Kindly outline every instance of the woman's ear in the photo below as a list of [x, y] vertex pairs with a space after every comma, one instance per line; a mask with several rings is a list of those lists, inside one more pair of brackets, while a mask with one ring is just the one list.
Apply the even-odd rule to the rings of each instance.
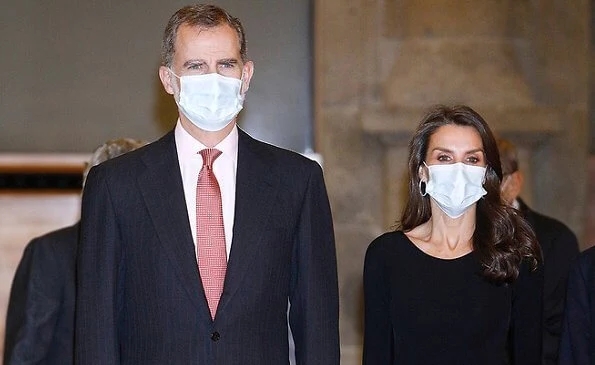
[[427, 167], [423, 164], [422, 163], [419, 167], [418, 172], [418, 176], [420, 180], [420, 181], [427, 182], [428, 180], [428, 171]]

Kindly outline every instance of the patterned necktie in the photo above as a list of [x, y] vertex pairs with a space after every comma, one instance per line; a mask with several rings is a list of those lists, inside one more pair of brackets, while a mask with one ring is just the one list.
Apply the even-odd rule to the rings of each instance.
[[197, 184], [196, 214], [197, 220], [197, 251], [199, 271], [212, 318], [214, 319], [217, 308], [223, 289], [227, 263], [226, 254], [226, 248], [220, 188], [212, 169], [213, 162], [221, 155], [221, 151], [214, 149], [204, 149], [199, 152], [203, 159], [203, 165], [200, 171]]

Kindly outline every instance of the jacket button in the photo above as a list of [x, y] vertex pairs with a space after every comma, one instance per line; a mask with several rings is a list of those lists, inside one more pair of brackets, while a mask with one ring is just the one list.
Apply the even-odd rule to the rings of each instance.
[[211, 334], [211, 340], [215, 342], [216, 342], [220, 339], [220, 335], [219, 332], [216, 331]]

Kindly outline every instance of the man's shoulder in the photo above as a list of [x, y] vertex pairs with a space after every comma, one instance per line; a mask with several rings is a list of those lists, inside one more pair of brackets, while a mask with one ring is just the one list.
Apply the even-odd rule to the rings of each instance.
[[35, 264], [35, 267], [45, 267], [52, 262], [58, 263], [63, 266], [67, 266], [69, 262], [74, 263], [79, 234], [79, 224], [77, 224], [46, 233], [31, 240], [26, 246], [19, 266], [30, 267]]
[[535, 227], [533, 227], [536, 231], [540, 231], [547, 232], [551, 234], [556, 232], [573, 235], [574, 237], [574, 234], [568, 226], [559, 220], [555, 218], [545, 215], [534, 210], [530, 208], [527, 208], [527, 215], [529, 219], [533, 221]]
[[75, 246], [78, 240], [79, 232], [79, 224], [77, 223], [74, 225], [55, 230], [42, 235], [35, 238], [30, 241], [27, 246], [25, 250], [31, 250], [48, 249], [53, 248], [57, 245], [62, 246]]
[[578, 265], [580, 266], [580, 271], [582, 271], [583, 275], [588, 278], [595, 278], [595, 246], [586, 249], [580, 253], [578, 261]]
[[58, 241], [74, 239], [76, 240], [78, 238], [79, 228], [79, 224], [77, 223], [71, 226], [65, 227], [46, 233], [35, 238], [31, 241]]
[[318, 163], [311, 159], [299, 153], [286, 148], [281, 147], [262, 140], [256, 139], [240, 129], [240, 135], [239, 142], [241, 151], [243, 146], [264, 159], [272, 163], [289, 168], [298, 166], [311, 167], [318, 165]]
[[527, 208], [526, 213], [526, 217], [534, 230], [544, 255], [545, 260], [556, 260], [561, 261], [568, 260], [574, 260], [579, 251], [578, 240], [573, 231], [564, 223], [552, 217], [550, 217]]

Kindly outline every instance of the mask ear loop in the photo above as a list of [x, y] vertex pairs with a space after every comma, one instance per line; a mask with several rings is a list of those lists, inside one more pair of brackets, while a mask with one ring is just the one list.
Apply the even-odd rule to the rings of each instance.
[[[420, 178], [419, 184], [419, 190], [422, 197], [425, 197], [427, 194], [426, 187], [427, 183]], [[429, 169], [425, 161], [422, 161], [423, 164]]]

